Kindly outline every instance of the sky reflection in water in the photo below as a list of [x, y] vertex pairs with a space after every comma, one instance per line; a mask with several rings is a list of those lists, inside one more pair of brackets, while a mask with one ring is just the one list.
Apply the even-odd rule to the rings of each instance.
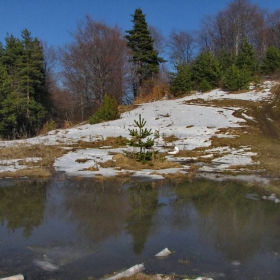
[[[254, 191], [238, 181], [217, 182], [203, 179], [173, 184], [168, 181], [140, 182], [121, 180], [98, 182], [92, 179], [69, 179], [61, 181], [54, 178], [46, 182], [19, 181], [12, 185], [0, 185], [0, 277], [21, 273], [33, 280], [37, 277], [41, 279], [86, 279], [90, 276], [99, 278], [106, 274], [121, 270], [143, 262], [148, 273], [175, 273], [181, 275], [196, 276], [203, 275], [217, 279], [251, 279], [255, 277], [262, 279], [279, 279], [280, 271], [280, 205], [269, 201], [248, 200], [245, 196]], [[158, 260], [154, 255], [166, 247], [174, 253], [167, 258]], [[41, 263], [54, 265], [55, 269], [48, 269]]]

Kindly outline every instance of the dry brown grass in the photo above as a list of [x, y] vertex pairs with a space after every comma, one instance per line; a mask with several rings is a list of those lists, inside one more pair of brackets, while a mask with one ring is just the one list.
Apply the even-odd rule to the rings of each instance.
[[48, 145], [42, 144], [30, 145], [26, 145], [22, 144], [24, 145], [20, 145], [12, 147], [5, 147], [1, 149], [0, 158], [1, 160], [16, 159], [24, 159], [30, 157], [41, 157], [42, 159], [43, 160], [39, 163], [44, 166], [49, 165], [53, 162], [53, 159], [62, 156], [66, 151], [63, 147], [56, 145]]
[[53, 174], [48, 169], [39, 167], [34, 167], [36, 168], [21, 169], [11, 172], [1, 172], [0, 174], [0, 178], [5, 178], [9, 177], [16, 178], [28, 177], [37, 178], [47, 178], [51, 176]]
[[246, 100], [230, 99], [211, 100], [197, 99], [195, 100], [193, 100], [185, 101], [185, 104], [197, 104], [210, 106], [217, 107], [231, 107], [244, 108], [255, 107], [260, 106], [266, 103], [265, 101], [258, 101], [260, 102]]
[[138, 96], [136, 98], [134, 102], [136, 104], [140, 104], [158, 100], [162, 99], [164, 96], [168, 96], [170, 95], [169, 90], [169, 88], [167, 84], [160, 84], [160, 85], [153, 86], [151, 90], [149, 90], [147, 94], [141, 94]]
[[209, 157], [209, 154], [206, 150], [210, 148], [195, 148], [197, 149], [189, 150], [180, 150], [178, 154], [175, 155], [175, 159], [177, 157], [183, 157], [188, 158], [189, 163], [196, 162], [201, 162], [208, 163], [218, 156], [218, 154], [213, 154], [215, 153], [211, 152], [211, 157]]
[[[241, 128], [235, 129], [236, 138], [224, 138], [212, 137], [212, 148], [217, 147], [221, 147], [228, 146], [234, 148], [238, 148], [241, 146], [246, 146], [250, 147], [251, 151], [257, 153], [257, 156], [253, 157], [256, 162], [258, 161], [261, 163], [257, 165], [250, 165], [245, 167], [251, 170], [263, 170], [267, 175], [276, 176], [280, 176], [280, 145], [279, 140], [268, 137], [262, 134], [262, 133], [258, 127], [249, 126], [251, 127]], [[232, 134], [233, 133], [234, 129], [231, 129]]]
[[99, 165], [103, 168], [109, 168], [116, 167], [116, 162], [113, 160], [109, 160], [105, 162], [98, 162]]
[[99, 171], [99, 168], [95, 165], [87, 168], [85, 168], [79, 171]]
[[164, 141], [167, 142], [173, 142], [179, 140], [179, 138], [178, 137], [174, 135], [170, 135], [170, 136], [163, 137]]
[[107, 147], [109, 146], [113, 148], [126, 147], [126, 146], [128, 142], [127, 138], [120, 136], [116, 137], [108, 137], [105, 139], [101, 139], [90, 142], [84, 141], [78, 141], [77, 145], [74, 145], [78, 148], [96, 148]]
[[161, 175], [165, 178], [170, 180], [171, 182], [175, 183], [179, 183], [187, 179], [193, 179], [196, 175], [196, 173], [200, 166], [192, 164], [188, 170], [184, 170], [188, 173], [178, 171], [174, 173], [168, 173], [162, 174], [155, 171], [152, 173], [155, 174]]
[[137, 108], [139, 106], [137, 105], [134, 104], [130, 105], [119, 105], [118, 109], [120, 114], [131, 111]]
[[80, 158], [82, 159], [78, 159], [74, 162], [83, 163], [84, 163], [90, 160], [86, 158]]
[[[41, 144], [35, 145], [20, 145], [12, 147], [5, 147], [1, 149], [0, 158], [2, 160], [19, 159], [19, 163], [23, 165], [23, 164], [27, 166], [27, 168], [18, 170], [14, 172], [1, 172], [0, 177], [21, 177], [25, 176], [32, 177], [47, 177], [51, 175], [51, 171], [53, 163], [56, 158], [60, 157], [67, 152], [63, 147], [55, 145], [53, 146]], [[33, 161], [26, 161], [26, 158], [33, 158], [35, 157], [41, 158], [40, 160], [32, 162]]]
[[123, 154], [117, 154], [113, 156], [113, 160], [115, 161], [115, 167], [116, 167], [127, 170], [135, 170], [150, 169], [157, 170], [171, 168], [180, 168], [183, 166], [178, 163], [174, 162], [170, 162], [166, 160], [163, 160], [162, 157], [157, 155], [155, 160], [153, 161], [149, 161], [145, 163], [142, 163], [138, 161]]

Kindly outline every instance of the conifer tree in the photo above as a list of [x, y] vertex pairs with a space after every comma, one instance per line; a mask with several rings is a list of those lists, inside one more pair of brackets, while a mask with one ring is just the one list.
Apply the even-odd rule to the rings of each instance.
[[191, 74], [190, 67], [185, 63], [186, 64], [177, 65], [176, 68], [177, 71], [175, 73], [171, 73], [170, 78], [170, 92], [175, 96], [177, 96], [181, 94], [190, 93], [191, 89], [192, 91], [192, 87]]
[[108, 121], [117, 119], [120, 117], [120, 113], [119, 113], [117, 100], [113, 97], [107, 94], [105, 94], [104, 101], [102, 105], [97, 110], [94, 115], [93, 115], [89, 118], [89, 122], [90, 124], [94, 124], [99, 123], [103, 121]]
[[248, 72], [249, 72], [251, 77], [252, 77], [256, 74], [257, 70], [257, 64], [255, 54], [255, 52], [252, 46], [253, 45], [250, 45], [247, 39], [244, 39], [242, 42], [241, 46], [235, 61], [236, 66], [240, 69], [244, 69]]
[[0, 134], [7, 138], [12, 138], [29, 137], [35, 135], [39, 130], [46, 118], [47, 114], [51, 109], [50, 95], [46, 89], [43, 50], [38, 39], [31, 37], [31, 33], [27, 30], [22, 30], [21, 39], [16, 38], [12, 35], [8, 35], [5, 39], [5, 47], [1, 46], [0, 61], [0, 71], [1, 75], [0, 82]]
[[20, 82], [21, 92], [25, 92], [27, 99], [33, 97], [35, 101], [43, 105], [46, 109], [50, 109], [51, 105], [50, 96], [46, 89], [46, 75], [44, 66], [44, 62], [43, 49], [38, 39], [32, 37], [30, 32], [26, 29], [21, 32], [22, 40], [21, 39], [22, 47], [22, 55], [19, 57], [17, 65], [20, 70], [18, 73]]
[[263, 73], [268, 74], [275, 72], [275, 71], [280, 69], [280, 50], [275, 47], [271, 47], [267, 50], [265, 58], [263, 60], [261, 68]]
[[227, 51], [223, 48], [219, 53], [217, 57], [220, 67], [220, 68], [223, 75], [227, 69], [231, 67], [234, 62], [234, 58], [232, 54], [231, 53]]
[[154, 142], [153, 138], [148, 137], [152, 135], [151, 129], [144, 128], [146, 124], [146, 121], [142, 118], [140, 113], [139, 117], [139, 120], [134, 120], [134, 122], [138, 129], [128, 129], [129, 131], [129, 135], [133, 138], [129, 141], [129, 145], [133, 147], [139, 147], [140, 149], [139, 153], [136, 154], [136, 156], [140, 161], [144, 162], [147, 160], [151, 160], [152, 158], [152, 153], [145, 150], [150, 149], [154, 146]]
[[200, 53], [194, 61], [192, 65], [191, 72], [192, 70], [192, 79], [195, 85], [195, 88], [204, 91], [209, 90], [213, 88], [218, 87], [220, 78], [221, 78], [221, 71], [220, 66], [218, 61], [209, 50], [204, 52]]
[[133, 85], [134, 97], [138, 96], [143, 81], [147, 80], [153, 77], [153, 73], [158, 73], [159, 69], [159, 63], [164, 62], [163, 58], [159, 57], [158, 52], [155, 50], [153, 45], [154, 41], [151, 36], [145, 16], [140, 8], [135, 10], [132, 21], [133, 23], [133, 29], [125, 31], [128, 35], [124, 36], [127, 40], [127, 44], [131, 51], [131, 61], [133, 64], [134, 69], [133, 80]]
[[4, 100], [7, 96], [10, 91], [12, 83], [12, 81], [7, 72], [7, 70], [5, 66], [0, 62], [0, 102]]
[[234, 64], [227, 69], [223, 77], [223, 83], [224, 89], [232, 91], [243, 89], [247, 89], [249, 85], [250, 81], [250, 73], [245, 68], [241, 69], [240, 69]]

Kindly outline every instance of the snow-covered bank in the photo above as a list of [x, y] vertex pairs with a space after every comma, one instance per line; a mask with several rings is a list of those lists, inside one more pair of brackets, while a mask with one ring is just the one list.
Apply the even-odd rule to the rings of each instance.
[[[154, 132], [155, 138], [155, 149], [169, 152], [175, 145], [181, 150], [192, 150], [198, 148], [206, 148], [211, 146], [211, 138], [215, 135], [222, 137], [233, 137], [232, 135], [222, 134], [218, 131], [223, 128], [236, 128], [244, 126], [247, 120], [250, 116], [243, 115], [237, 118], [232, 114], [240, 108], [228, 108], [205, 106], [195, 104], [195, 100], [200, 99], [206, 101], [220, 99], [236, 99], [254, 101], [264, 101], [269, 102], [272, 97], [270, 89], [276, 82], [266, 82], [256, 90], [252, 87], [250, 91], [236, 94], [229, 94], [221, 90], [214, 90], [207, 93], [198, 93], [175, 100], [163, 100], [139, 105], [136, 109], [122, 114], [120, 119], [113, 121], [92, 125], [84, 125], [68, 129], [61, 129], [49, 132], [47, 135], [19, 141], [0, 141], [0, 147], [11, 146], [19, 144], [73, 144], [79, 141], [94, 141], [100, 139], [104, 139], [109, 136], [117, 137], [118, 136], [129, 137], [129, 133], [128, 129], [134, 127], [134, 121], [140, 113], [147, 122], [146, 127]], [[79, 149], [67, 153], [61, 157], [56, 159], [54, 166], [56, 170], [63, 171], [71, 175], [88, 176], [102, 175], [105, 176], [113, 176], [117, 173], [124, 172], [124, 170], [117, 170], [113, 168], [102, 168], [99, 163], [112, 159], [111, 153], [117, 150], [107, 147], [102, 149]], [[224, 147], [214, 151], [209, 148], [207, 152], [207, 156], [211, 157], [211, 152], [215, 153], [215, 158], [211, 160], [212, 165], [204, 165], [200, 167], [200, 171], [209, 172], [223, 171], [233, 166], [246, 166], [252, 164], [257, 164], [251, 159], [255, 154], [251, 152], [250, 147], [240, 147], [236, 148]], [[153, 176], [153, 178], [162, 178], [162, 173], [175, 173], [177, 172], [188, 173], [189, 164], [183, 164], [182, 168], [161, 170], [156, 173], [152, 170], [131, 171], [131, 175], [136, 176]], [[0, 172], [12, 171], [25, 166], [18, 166], [15, 161], [8, 162], [0, 159]], [[174, 136], [178, 139], [170, 143], [165, 142], [164, 138], [168, 136]], [[169, 155], [168, 160], [174, 160], [174, 156]], [[182, 162], [186, 161], [186, 158], [181, 158]], [[132, 148], [125, 148], [126, 151]], [[95, 170], [90, 172], [88, 169]]]

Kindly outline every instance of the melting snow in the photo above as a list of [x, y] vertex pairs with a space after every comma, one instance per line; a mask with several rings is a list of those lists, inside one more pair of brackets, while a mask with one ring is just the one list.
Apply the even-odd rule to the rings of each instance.
[[[92, 125], [88, 124], [68, 129], [61, 129], [49, 132], [47, 135], [24, 140], [10, 141], [0, 141], [0, 147], [16, 145], [21, 143], [32, 144], [50, 144], [54, 145], [63, 143], [68, 144], [75, 143], [80, 140], [87, 141], [93, 141], [111, 136], [115, 137], [120, 136], [130, 138], [128, 128], [134, 128], [134, 119], [138, 119], [139, 113], [147, 122], [146, 127], [156, 133], [159, 137], [155, 139], [155, 149], [162, 151], [171, 151], [175, 145], [181, 150], [190, 150], [202, 147], [209, 147], [211, 144], [211, 138], [214, 134], [220, 137], [235, 137], [231, 135], [219, 134], [218, 130], [222, 128], [240, 127], [246, 123], [246, 119], [254, 120], [243, 113], [242, 118], [237, 118], [233, 114], [237, 108], [222, 108], [201, 106], [194, 104], [186, 104], [186, 101], [201, 99], [205, 100], [224, 99], [238, 99], [254, 101], [269, 100], [273, 97], [270, 88], [276, 83], [272, 82], [265, 82], [259, 92], [252, 89], [248, 92], [235, 94], [231, 94], [221, 90], [213, 90], [207, 93], [197, 93], [180, 99], [172, 100], [163, 100], [139, 105], [136, 109], [122, 114], [120, 119], [113, 121]], [[118, 171], [112, 168], [103, 168], [98, 165], [99, 162], [104, 162], [113, 158], [109, 153], [112, 149], [103, 147], [103, 149], [82, 149], [70, 152], [57, 159], [54, 164], [56, 170], [63, 171], [71, 175], [90, 176], [94, 176], [99, 173], [105, 176], [112, 176], [119, 172], [124, 172], [124, 170]], [[225, 154], [220, 157], [211, 161], [222, 170], [229, 168], [233, 165], [247, 165], [253, 163], [252, 158], [255, 155], [246, 149], [232, 149], [225, 147], [216, 150], [216, 154]], [[185, 173], [188, 167], [182, 167], [182, 169], [171, 169], [158, 171], [155, 175], [153, 170], [145, 170], [130, 173], [134, 176], [144, 176], [148, 175], [154, 178], [162, 178], [160, 174], [180, 171]], [[10, 161], [0, 160], [0, 172], [17, 170], [17, 169], [26, 167], [19, 165], [19, 160], [12, 160]], [[179, 139], [171, 143], [164, 143], [164, 137], [173, 135]], [[201, 166], [200, 171], [214, 171], [208, 166]], [[90, 171], [85, 169], [96, 166], [99, 171]], [[179, 159], [175, 159], [182, 162], [188, 158]], [[171, 154], [168, 158], [172, 160]]]

